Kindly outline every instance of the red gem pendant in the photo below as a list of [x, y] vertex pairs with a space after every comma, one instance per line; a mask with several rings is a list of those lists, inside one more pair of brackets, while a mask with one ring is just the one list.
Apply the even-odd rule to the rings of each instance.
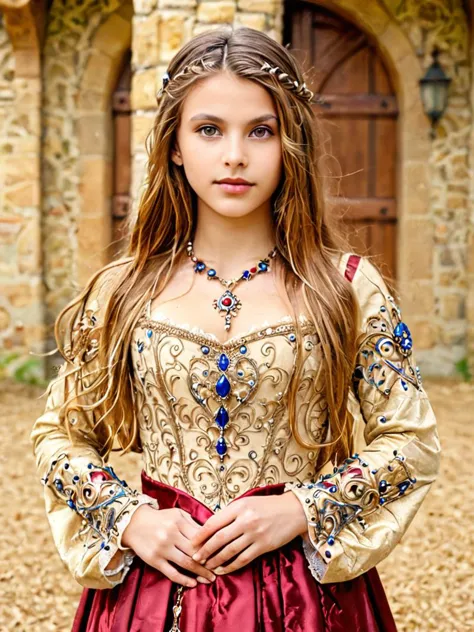
[[225, 319], [225, 329], [229, 331], [231, 324], [231, 318], [237, 316], [238, 312], [241, 308], [241, 302], [236, 295], [231, 292], [230, 290], [226, 290], [222, 296], [218, 299], [215, 299], [213, 304], [215, 309], [217, 309]]

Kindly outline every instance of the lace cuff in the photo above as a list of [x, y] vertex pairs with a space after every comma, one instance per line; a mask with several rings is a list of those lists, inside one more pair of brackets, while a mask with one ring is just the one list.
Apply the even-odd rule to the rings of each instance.
[[[135, 511], [145, 503], [159, 509], [157, 500], [129, 488], [126, 482], [118, 477], [111, 466], [104, 466], [88, 463], [86, 467], [75, 467], [64, 452], [52, 462], [47, 475], [42, 481], [53, 493], [56, 497], [65, 503], [82, 518], [81, 528], [73, 535], [73, 542], [82, 544], [85, 555], [89, 555], [97, 550], [99, 566], [102, 573], [112, 587], [122, 582], [132, 563], [135, 555], [131, 549], [123, 546], [121, 542], [122, 536]], [[106, 568], [118, 551], [122, 551], [117, 564], [111, 569]]]

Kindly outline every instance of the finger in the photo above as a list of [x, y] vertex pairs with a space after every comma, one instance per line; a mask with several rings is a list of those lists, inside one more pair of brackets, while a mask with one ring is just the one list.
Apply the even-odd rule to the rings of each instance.
[[231, 542], [243, 535], [242, 527], [240, 530], [236, 521], [230, 525], [221, 529], [215, 534], [192, 556], [195, 561], [203, 563], [207, 560], [217, 551]]
[[214, 573], [217, 575], [224, 575], [235, 571], [245, 566], [255, 559], [260, 553], [258, 547], [254, 544], [253, 544], [243, 551], [241, 553], [232, 563], [223, 567], [221, 566], [214, 569]]
[[159, 570], [173, 582], [179, 584], [189, 587], [194, 587], [197, 585], [197, 581], [193, 578], [188, 577], [181, 573], [165, 560], [160, 565]]
[[216, 532], [230, 524], [236, 519], [237, 515], [235, 508], [231, 505], [229, 505], [217, 513], [211, 516], [203, 526], [201, 526], [196, 536], [192, 540], [193, 545], [198, 548]]
[[[200, 526], [196, 526], [190, 523], [186, 520], [182, 520], [178, 525], [179, 533], [183, 535], [187, 540], [191, 541], [195, 537], [196, 537], [199, 531]], [[193, 549], [195, 551], [198, 549], [194, 546]]]
[[213, 581], [215, 577], [214, 573], [200, 564], [194, 561], [187, 555], [178, 549], [176, 547], [172, 552], [172, 553], [169, 559], [181, 567], [195, 574], [205, 578], [209, 580], [209, 581]]
[[197, 529], [201, 528], [201, 525], [187, 512], [183, 510], [181, 510], [181, 512], [184, 518], [192, 525]]
[[[192, 556], [195, 552], [194, 548], [189, 540], [180, 534], [177, 539], [175, 544], [176, 548], [186, 555], [187, 555], [191, 562], [193, 562]], [[205, 571], [211, 569], [207, 569], [202, 563], [195, 562], [200, 570], [199, 571], [199, 575], [207, 577]], [[215, 580], [215, 576], [212, 572], [212, 580]]]
[[211, 570], [213, 570], [224, 564], [249, 547], [251, 540], [244, 534], [230, 543], [225, 548], [210, 559], [207, 560], [205, 567]]

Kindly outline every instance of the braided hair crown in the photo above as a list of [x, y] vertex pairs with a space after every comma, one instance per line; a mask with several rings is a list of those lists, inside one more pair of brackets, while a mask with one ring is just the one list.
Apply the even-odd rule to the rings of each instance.
[[[313, 92], [307, 88], [306, 83], [294, 79], [287, 73], [278, 66], [272, 66], [269, 62], [265, 61], [259, 69], [267, 72], [278, 81], [280, 85], [294, 94], [303, 101], [315, 103]], [[215, 62], [200, 58], [187, 65], [180, 69], [174, 77], [171, 77], [169, 71], [165, 72], [162, 77], [162, 84], [157, 96], [157, 100], [164, 94], [170, 82], [180, 77], [188, 75], [200, 75], [213, 69]], [[224, 60], [227, 52], [227, 45], [224, 46]]]

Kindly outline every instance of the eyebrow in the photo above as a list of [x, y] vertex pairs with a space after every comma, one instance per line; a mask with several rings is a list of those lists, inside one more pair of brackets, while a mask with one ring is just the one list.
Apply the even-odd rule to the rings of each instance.
[[[210, 120], [219, 123], [225, 123], [224, 119], [214, 115], [210, 114], [203, 113], [199, 113], [191, 118], [190, 121], [203, 120]], [[264, 122], [274, 118], [278, 123], [279, 119], [273, 114], [265, 114], [255, 118], [249, 121], [249, 124], [255, 124]]]

